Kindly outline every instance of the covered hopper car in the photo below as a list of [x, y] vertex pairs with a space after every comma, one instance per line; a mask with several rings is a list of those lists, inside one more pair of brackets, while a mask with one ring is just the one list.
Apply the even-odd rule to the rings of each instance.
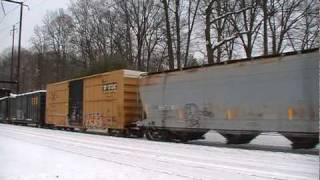
[[319, 52], [317, 50], [300, 54], [291, 54], [277, 57], [261, 58], [223, 65], [218, 65], [187, 69], [182, 71], [172, 71], [161, 73], [152, 73], [142, 77], [140, 81], [140, 94], [146, 116], [140, 125], [146, 132], [147, 138], [157, 140], [178, 139], [184, 141], [199, 138], [209, 130], [215, 130], [227, 139], [227, 143], [237, 144], [248, 143], [262, 132], [279, 132], [293, 142], [293, 147], [314, 147], [319, 141]]

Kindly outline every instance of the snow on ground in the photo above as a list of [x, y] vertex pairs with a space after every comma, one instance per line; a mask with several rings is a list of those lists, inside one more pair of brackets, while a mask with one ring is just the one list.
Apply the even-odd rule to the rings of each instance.
[[[236, 145], [232, 144], [226, 145], [226, 141], [224, 137], [218, 133], [214, 131], [210, 131], [205, 135], [205, 139], [192, 141], [188, 142], [189, 144], [193, 144], [218, 147], [245, 149], [256, 150], [272, 151], [277, 152], [287, 152], [303, 154], [311, 154], [315, 155], [319, 154], [319, 150], [315, 148], [313, 149], [294, 149], [294, 151], [291, 147], [291, 142], [286, 138], [280, 134], [276, 133], [263, 133], [258, 136], [254, 139], [248, 144], [240, 144]], [[319, 145], [318, 143], [318, 147], [320, 147]]]
[[148, 180], [153, 179], [189, 179], [228, 180], [241, 179], [245, 180], [258, 179], [270, 179], [307, 180], [318, 179], [319, 175], [319, 156], [314, 155], [298, 154], [252, 150], [247, 150], [221, 147], [203, 146], [198, 145], [147, 141], [142, 139], [119, 138], [70, 132], [0, 124], [0, 180], [64, 179], [107, 179], [118, 180], [135, 179], [139, 180], [144, 179]]
[[287, 152], [300, 154], [304, 154], [319, 155], [319, 152], [320, 144], [317, 145], [318, 148], [308, 149], [292, 149], [291, 146], [291, 141], [290, 141], [279, 133], [271, 132], [266, 133], [262, 133], [254, 139], [248, 144], [226, 144], [226, 140], [223, 136], [218, 133], [214, 131], [209, 131], [209, 132], [205, 134], [205, 139], [191, 141], [187, 143], [190, 144], [201, 145], [218, 147], [231, 148], [243, 149], [252, 150], [261, 150], [265, 151], [282, 152]]
[[[283, 136], [277, 133], [262, 133], [250, 142], [250, 144], [268, 146], [278, 146], [291, 148], [291, 142]], [[225, 140], [223, 136], [219, 134], [214, 131], [209, 131], [205, 136], [205, 140], [208, 141], [220, 143], [225, 143]]]

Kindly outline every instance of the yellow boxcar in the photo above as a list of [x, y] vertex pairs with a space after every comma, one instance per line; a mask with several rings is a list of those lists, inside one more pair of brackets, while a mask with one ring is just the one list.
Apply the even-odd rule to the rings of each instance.
[[47, 86], [46, 107], [46, 124], [54, 125], [60, 127], [66, 127], [67, 125], [68, 111], [68, 103], [69, 97], [68, 99], [69, 92], [68, 85], [69, 85], [67, 81], [64, 81], [66, 82], [62, 82], [53, 84], [48, 84]]
[[103, 130], [107, 129], [111, 132], [119, 132], [128, 129], [133, 126], [136, 121], [140, 120], [141, 108], [138, 96], [138, 82], [141, 72], [129, 70], [118, 70], [116, 71], [108, 72], [58, 83], [50, 84], [47, 87], [47, 108], [46, 123], [59, 127], [63, 127], [89, 129], [99, 129]]

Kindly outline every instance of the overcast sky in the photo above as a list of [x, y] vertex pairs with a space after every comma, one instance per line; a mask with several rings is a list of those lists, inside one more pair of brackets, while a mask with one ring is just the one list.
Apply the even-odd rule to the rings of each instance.
[[[26, 6], [24, 9], [23, 17], [22, 34], [22, 47], [30, 47], [30, 39], [33, 34], [33, 30], [36, 25], [41, 25], [42, 18], [44, 17], [47, 12], [61, 8], [67, 8], [68, 4], [70, 4], [70, 0], [24, 0], [25, 4], [29, 6], [29, 10]], [[15, 23], [17, 28], [19, 27], [19, 19], [20, 9], [19, 5], [6, 2], [2, 1], [3, 6], [5, 10], [6, 16], [2, 9], [3, 9], [0, 2], [0, 53], [6, 48], [11, 47], [12, 41], [12, 34], [10, 31]], [[18, 31], [15, 32], [16, 40], [18, 40]], [[17, 46], [18, 41], [14, 42]], [[18, 1], [22, 0], [15, 0]]]

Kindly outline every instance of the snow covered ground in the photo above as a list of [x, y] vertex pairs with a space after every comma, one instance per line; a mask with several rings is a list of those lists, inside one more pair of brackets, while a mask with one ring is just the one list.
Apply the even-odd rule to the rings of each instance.
[[[253, 150], [185, 144], [148, 141], [141, 139], [120, 138], [69, 132], [0, 124], [0, 179], [5, 180], [9, 179], [16, 180], [69, 179], [81, 179], [85, 180], [98, 179], [122, 180], [181, 179], [235, 180], [267, 179], [310, 180], [319, 178], [319, 156], [313, 155], [299, 154]], [[208, 133], [207, 138], [213, 137], [218, 138], [214, 133]], [[276, 139], [282, 136], [274, 136], [270, 139]]]
[[[277, 133], [262, 133], [250, 142], [250, 144], [255, 145], [271, 146], [275, 146], [286, 147], [291, 148], [291, 142], [283, 136]], [[204, 140], [209, 141], [223, 143], [225, 143], [225, 140], [223, 136], [219, 134], [214, 131], [209, 131], [205, 136], [206, 139]]]
[[188, 142], [191, 144], [203, 145], [210, 146], [218, 147], [237, 148], [243, 149], [260, 150], [268, 151], [281, 152], [287, 152], [305, 154], [315, 154], [313, 155], [319, 154], [319, 153], [318, 149], [314, 148], [315, 149], [294, 149], [294, 151], [291, 147], [291, 142], [286, 138], [280, 134], [276, 133], [263, 133], [258, 136], [249, 143], [250, 144], [227, 145], [224, 137], [218, 133], [214, 131], [210, 131], [205, 135], [205, 139], [201, 140], [199, 140]]

